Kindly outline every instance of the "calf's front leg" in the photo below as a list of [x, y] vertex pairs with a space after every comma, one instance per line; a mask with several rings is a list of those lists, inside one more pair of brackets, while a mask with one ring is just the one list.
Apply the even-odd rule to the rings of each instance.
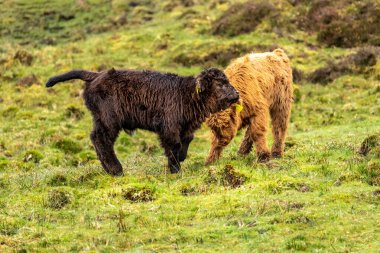
[[193, 140], [194, 136], [194, 134], [189, 134], [191, 135], [186, 136], [181, 139], [181, 147], [179, 153], [179, 161], [182, 162], [186, 159], [189, 146], [190, 142]]
[[[180, 170], [180, 156], [181, 144], [179, 138], [180, 137], [176, 138], [173, 136], [174, 138], [168, 138], [161, 136], [160, 139], [161, 139], [161, 143], [165, 151], [165, 155], [167, 156], [168, 160], [168, 165], [171, 173], [178, 173]], [[165, 135], [167, 136], [171, 136], [172, 135]]]
[[234, 132], [226, 131], [220, 133], [222, 134], [216, 134], [213, 130], [211, 134], [212, 136], [212, 141], [210, 151], [205, 163], [206, 166], [211, 164], [218, 160], [223, 150], [230, 142], [234, 136]]

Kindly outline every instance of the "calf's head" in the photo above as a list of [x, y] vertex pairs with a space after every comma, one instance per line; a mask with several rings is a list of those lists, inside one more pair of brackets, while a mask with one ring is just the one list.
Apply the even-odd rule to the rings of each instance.
[[203, 99], [207, 99], [206, 103], [208, 104], [211, 113], [213, 113], [224, 110], [239, 100], [239, 93], [230, 83], [224, 72], [218, 69], [214, 68], [209, 68], [200, 73], [196, 78], [196, 85], [197, 91]]

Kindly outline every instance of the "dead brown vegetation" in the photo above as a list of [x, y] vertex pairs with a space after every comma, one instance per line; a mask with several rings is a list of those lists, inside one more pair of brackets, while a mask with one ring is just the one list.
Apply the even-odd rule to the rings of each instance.
[[213, 22], [211, 32], [215, 35], [232, 36], [236, 36], [242, 34], [249, 33], [255, 30], [256, 27], [260, 24], [262, 20], [275, 10], [274, 6], [267, 2], [256, 2], [248, 1], [244, 3], [237, 3], [230, 6], [228, 10], [223, 13], [218, 19]]
[[355, 53], [345, 57], [338, 61], [332, 61], [328, 62], [326, 66], [318, 69], [308, 75], [308, 80], [313, 83], [317, 83], [326, 84], [331, 82], [337, 78], [343, 75], [353, 73], [364, 74], [371, 71], [372, 66], [376, 65], [380, 49], [373, 47], [365, 47], [360, 49]]

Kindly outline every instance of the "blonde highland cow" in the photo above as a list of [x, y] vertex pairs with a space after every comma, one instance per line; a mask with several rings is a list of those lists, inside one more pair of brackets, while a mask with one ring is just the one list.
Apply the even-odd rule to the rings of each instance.
[[[270, 157], [282, 157], [284, 150], [284, 144], [290, 116], [293, 93], [292, 82], [292, 71], [289, 59], [282, 49], [277, 49], [272, 52], [260, 53], [251, 53], [235, 60], [225, 69], [225, 73], [231, 84], [240, 92], [240, 99], [238, 105], [233, 105], [227, 109], [211, 115], [206, 122], [211, 129], [212, 135], [212, 142], [211, 149], [205, 164], [210, 164], [219, 158], [223, 150], [230, 142], [236, 134], [238, 130], [247, 127], [246, 132], [238, 153], [244, 155], [250, 153], [253, 143], [255, 143], [257, 156], [258, 160], [262, 162], [268, 161]], [[268, 147], [267, 140], [267, 132], [269, 125], [269, 117], [271, 118], [274, 141], [271, 152]]]

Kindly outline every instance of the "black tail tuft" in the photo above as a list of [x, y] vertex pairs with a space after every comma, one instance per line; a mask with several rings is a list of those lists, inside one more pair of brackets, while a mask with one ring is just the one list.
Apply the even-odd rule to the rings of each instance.
[[63, 82], [69, 80], [75, 79], [79, 79], [85, 81], [89, 81], [87, 82], [94, 80], [99, 74], [100, 73], [87, 71], [81, 70], [74, 70], [61, 75], [60, 75], [50, 78], [46, 84], [46, 87], [51, 87], [60, 82]]
[[52, 77], [54, 78], [50, 78], [47, 82], [45, 86], [47, 87], [51, 87], [55, 85], [55, 84], [59, 82], [60, 81], [56, 80], [56, 78]]

